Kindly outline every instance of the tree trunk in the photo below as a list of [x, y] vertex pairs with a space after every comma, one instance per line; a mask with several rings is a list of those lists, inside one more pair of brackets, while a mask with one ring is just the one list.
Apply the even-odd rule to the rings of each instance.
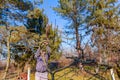
[[80, 40], [78, 28], [79, 28], [79, 23], [77, 21], [77, 12], [78, 14], [77, 7], [77, 0], [75, 0], [74, 10], [74, 14], [73, 19], [75, 29], [76, 41], [76, 46], [78, 54], [79, 58], [80, 57], [81, 49], [80, 44]]
[[78, 29], [77, 25], [75, 29], [76, 33], [76, 39], [77, 43], [76, 41], [76, 46], [78, 54], [79, 58], [80, 56], [81, 48], [80, 50], [81, 46], [80, 48], [80, 40], [78, 30]]
[[10, 36], [8, 36], [7, 41], [7, 52], [8, 50], [7, 58], [7, 62], [5, 72], [3, 78], [4, 80], [6, 78], [8, 71], [10, 63]]

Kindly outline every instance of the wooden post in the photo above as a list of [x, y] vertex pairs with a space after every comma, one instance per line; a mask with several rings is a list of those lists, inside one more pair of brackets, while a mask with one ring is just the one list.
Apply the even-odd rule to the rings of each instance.
[[110, 69], [111, 75], [112, 80], [116, 80], [115, 79], [113, 68]]
[[28, 69], [27, 80], [30, 80], [30, 67], [28, 67]]

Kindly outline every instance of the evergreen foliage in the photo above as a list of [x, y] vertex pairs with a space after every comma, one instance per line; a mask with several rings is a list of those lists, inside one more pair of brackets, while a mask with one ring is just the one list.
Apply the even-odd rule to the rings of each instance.
[[43, 16], [43, 11], [42, 11], [39, 9], [35, 9], [31, 11], [29, 11], [27, 22], [25, 25], [27, 29], [31, 32], [38, 33], [41, 35], [43, 33], [45, 33], [45, 29], [46, 25], [48, 22], [48, 20], [46, 16], [44, 14]]
[[[87, 28], [85, 26], [81, 26], [86, 22], [86, 16], [87, 18], [86, 12], [87, 14], [86, 10], [87, 6], [87, 0], [60, 0], [58, 1], [59, 3], [58, 7], [54, 8], [55, 11], [59, 13], [62, 17], [70, 22], [70, 25], [68, 25], [69, 27], [67, 28], [72, 29], [68, 31], [73, 31], [74, 34], [72, 35], [75, 35], [76, 46], [75, 46], [78, 52], [79, 57], [82, 49], [81, 45], [82, 39], [81, 35], [82, 36], [83, 36], [81, 32], [85, 30], [82, 28]], [[80, 30], [81, 29], [83, 30]]]

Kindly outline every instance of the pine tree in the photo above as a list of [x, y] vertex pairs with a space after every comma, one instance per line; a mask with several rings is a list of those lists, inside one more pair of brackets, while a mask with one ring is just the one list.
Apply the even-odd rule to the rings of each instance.
[[28, 10], [32, 10], [33, 8], [33, 6], [31, 2], [30, 1], [18, 0], [0, 0], [1, 4], [0, 2], [0, 18], [1, 16], [0, 23], [2, 25], [7, 25], [5, 24], [14, 25], [18, 25], [17, 20], [20, 24], [20, 22], [25, 22], [26, 15]]
[[25, 25], [27, 29], [31, 32], [38, 33], [41, 35], [43, 33], [45, 33], [45, 29], [47, 22], [48, 24], [48, 18], [42, 13], [44, 12], [39, 9], [35, 8], [35, 9], [31, 11], [30, 10], [28, 14], [27, 23]]
[[87, 0], [59, 0], [59, 4], [58, 7], [54, 8], [54, 10], [58, 12], [64, 19], [68, 20], [71, 24], [69, 25], [69, 29], [72, 29], [70, 30], [69, 31], [73, 30], [71, 31], [74, 31], [75, 35], [76, 44], [76, 48], [78, 52], [79, 57], [81, 52], [80, 52], [82, 49], [81, 44], [82, 40], [81, 37], [82, 35], [79, 30], [81, 28], [84, 28], [85, 26], [84, 27], [82, 26], [84, 22], [85, 23], [86, 16], [85, 13], [86, 15]]

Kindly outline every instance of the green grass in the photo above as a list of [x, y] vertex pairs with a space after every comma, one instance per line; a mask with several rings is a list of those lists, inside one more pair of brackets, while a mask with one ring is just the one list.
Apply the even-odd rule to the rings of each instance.
[[[55, 80], [86, 80], [90, 77], [92, 76], [90, 76], [84, 72], [81, 72], [76, 69], [67, 68], [67, 69], [61, 71], [56, 73], [55, 76]], [[35, 79], [34, 75], [35, 77], [34, 73], [32, 74], [31, 75], [31, 80], [34, 80]], [[48, 78], [51, 80], [51, 75], [49, 73]], [[88, 78], [88, 76], [89, 76], [89, 77]], [[96, 80], [97, 80], [97, 79], [96, 78]]]
[[[77, 69], [68, 68], [66, 69], [56, 73], [55, 76], [55, 80], [101, 80], [99, 79], [98, 79], [91, 75], [83, 71], [80, 71]], [[109, 71], [106, 73], [102, 74], [102, 71], [100, 74], [106, 78], [107, 80], [111, 80], [110, 74]], [[35, 80], [35, 75], [33, 74], [35, 73], [31, 74], [31, 80]], [[51, 80], [51, 76], [49, 73], [48, 78], [49, 76], [49, 80]], [[117, 79], [117, 76], [115, 75], [116, 80], [118, 80], [120, 79]]]

